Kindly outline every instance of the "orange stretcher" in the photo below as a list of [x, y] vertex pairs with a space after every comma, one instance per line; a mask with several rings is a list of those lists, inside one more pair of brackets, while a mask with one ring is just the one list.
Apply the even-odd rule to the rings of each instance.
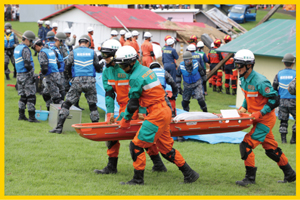
[[[171, 136], [175, 137], [179, 136], [196, 135], [209, 134], [231, 132], [239, 131], [247, 128], [251, 126], [253, 122], [252, 118], [247, 114], [241, 114], [240, 117], [232, 118], [221, 118], [209, 119], [187, 120], [182, 120], [177, 122], [173, 121], [171, 122], [170, 127]], [[136, 133], [139, 129], [143, 121], [139, 120], [131, 120], [130, 124], [131, 124], [130, 128], [125, 130], [119, 128], [119, 122], [112, 124], [107, 124], [107, 122], [92, 123], [74, 124], [72, 126], [81, 137], [95, 141], [105, 141], [122, 140], [126, 140], [133, 139]], [[222, 115], [216, 114], [220, 117]]]

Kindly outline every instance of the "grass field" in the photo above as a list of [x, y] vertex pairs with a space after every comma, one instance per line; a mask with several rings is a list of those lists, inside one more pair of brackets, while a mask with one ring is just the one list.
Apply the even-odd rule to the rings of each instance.
[[[95, 175], [92, 170], [105, 168], [107, 162], [106, 147], [104, 142], [95, 142], [79, 137], [76, 132], [65, 132], [61, 135], [48, 133], [51, 128], [46, 121], [38, 124], [34, 124], [18, 120], [18, 98], [17, 91], [12, 87], [8, 87], [7, 84], [15, 84], [16, 78], [9, 81], [5, 81], [5, 196], [29, 195], [38, 196], [55, 196], [59, 195], [78, 196], [136, 196], [140, 195], [147, 196], [180, 196], [184, 195], [191, 196], [225, 196], [229, 195], [236, 196], [285, 196], [294, 196], [296, 192], [296, 183], [278, 184], [277, 180], [283, 180], [283, 174], [275, 162], [267, 157], [263, 148], [259, 145], [255, 150], [257, 171], [256, 184], [246, 187], [240, 187], [234, 184], [236, 180], [243, 180], [245, 173], [244, 163], [240, 158], [239, 145], [222, 143], [213, 145], [196, 141], [174, 142], [174, 148], [179, 150], [190, 166], [201, 175], [199, 180], [192, 184], [178, 184], [183, 181], [183, 176], [175, 165], [163, 160], [169, 172], [164, 173], [151, 173], [152, 163], [147, 155], [147, 164], [145, 172], [145, 186], [120, 186], [118, 182], [132, 180], [133, 172], [132, 160], [128, 149], [129, 141], [121, 141], [118, 169], [118, 173], [113, 175]], [[229, 105], [235, 105], [235, 97], [230, 95], [215, 93], [208, 87], [209, 95], [205, 97], [209, 112], [219, 113], [221, 109], [230, 109]], [[288, 158], [291, 165], [295, 170], [296, 162], [296, 145], [281, 144], [278, 130], [279, 126], [278, 119], [273, 130], [274, 136], [280, 147]], [[30, 29], [37, 33], [37, 23], [26, 23], [12, 22], [13, 28], [21, 32]], [[83, 95], [79, 105], [85, 109], [82, 115], [82, 123], [90, 122], [88, 106]], [[42, 96], [37, 94], [36, 108], [46, 109]], [[200, 111], [199, 106], [195, 100], [191, 100], [191, 111]], [[291, 128], [294, 122], [289, 120], [289, 127], [288, 142], [291, 136]], [[37, 57], [33, 57], [36, 68], [35, 72], [38, 73], [39, 69]], [[176, 102], [178, 108], [182, 108], [180, 94]], [[100, 121], [104, 121], [104, 112], [98, 108], [101, 117]], [[11, 63], [9, 68], [13, 70]]]

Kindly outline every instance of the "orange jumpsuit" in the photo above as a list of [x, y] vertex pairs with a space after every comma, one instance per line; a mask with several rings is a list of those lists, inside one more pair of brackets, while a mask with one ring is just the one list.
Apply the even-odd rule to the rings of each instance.
[[274, 90], [270, 82], [262, 75], [254, 71], [252, 71], [245, 81], [244, 77], [240, 77], [241, 83], [241, 88], [245, 96], [242, 106], [251, 113], [261, 112], [263, 116], [253, 122], [253, 126], [249, 133], [246, 134], [243, 141], [244, 145], [246, 145], [246, 156], [242, 157], [244, 161], [245, 166], [255, 167], [255, 156], [252, 149], [256, 148], [259, 144], [262, 144], [262, 147], [266, 150], [266, 154], [272, 159], [277, 162], [278, 166], [283, 166], [287, 165], [288, 161], [285, 155], [278, 146], [278, 144], [275, 140], [272, 131], [276, 121], [276, 116], [274, 110], [274, 105], [278, 96], [277, 91]]
[[139, 49], [140, 49], [138, 44], [135, 38], [132, 38], [132, 43], [134, 48], [140, 57]]
[[[106, 93], [112, 90], [113, 90], [113, 92], [117, 94], [117, 99], [116, 99], [120, 107], [119, 109], [119, 113], [125, 112], [126, 106], [129, 99], [128, 96], [129, 88], [129, 84], [128, 75], [117, 65], [106, 68], [103, 72], [102, 77], [104, 89], [105, 89]], [[107, 155], [110, 157], [118, 157], [120, 146], [120, 145], [119, 141], [112, 141], [111, 145], [107, 151]], [[105, 100], [106, 105], [107, 109], [107, 113], [114, 113], [114, 99], [112, 98], [108, 95], [106, 95]], [[156, 145], [152, 146], [154, 147], [149, 148], [147, 152], [150, 156], [154, 155], [158, 155], [158, 151]], [[145, 108], [141, 108], [141, 109], [136, 111], [133, 115], [132, 119], [138, 119], [138, 113], [144, 113], [146, 112]], [[119, 118], [118, 116], [117, 119]]]
[[125, 40], [123, 39], [125, 38], [121, 36], [119, 42], [120, 40], [121, 45], [124, 46]]
[[51, 31], [54, 32], [55, 36], [57, 32], [54, 30], [54, 29], [53, 27]]
[[[214, 70], [213, 69], [222, 59], [221, 53], [214, 51], [218, 48], [214, 47], [209, 51], [208, 56], [208, 62], [210, 65], [210, 71]], [[217, 72], [215, 72], [209, 80], [209, 84], [210, 83], [214, 86], [222, 86], [222, 76], [217, 76]], [[222, 71], [220, 72], [219, 70], [219, 74], [221, 73], [222, 75]]]
[[142, 65], [149, 67], [150, 65], [153, 61], [152, 57], [153, 57], [155, 61], [156, 58], [154, 57], [156, 56], [151, 56], [151, 51], [154, 55], [153, 48], [153, 47], [151, 43], [147, 40], [146, 39], [142, 45], [141, 44], [142, 56], [143, 56], [142, 59]]
[[122, 121], [131, 120], [132, 113], [129, 112], [130, 102], [134, 99], [138, 99], [139, 105], [147, 108], [148, 114], [145, 119], [145, 120], [134, 138], [130, 144], [130, 149], [133, 160], [133, 165], [136, 170], [145, 170], [146, 160], [144, 149], [146, 149], [151, 147], [156, 144], [163, 157], [169, 161], [175, 163], [178, 167], [182, 167], [186, 163], [179, 151], [173, 149], [173, 144], [174, 142], [170, 134], [171, 110], [167, 105], [165, 99], [165, 92], [159, 80], [154, 72], [148, 68], [141, 65], [137, 60], [130, 73], [129, 83], [130, 85], [130, 90], [128, 95], [130, 99], [125, 111], [124, 116], [121, 122], [121, 129], [122, 127]]
[[89, 32], [88, 35], [90, 38], [91, 43], [90, 48], [93, 49], [94, 49], [94, 41], [92, 36]]
[[123, 46], [132, 46], [134, 48], [133, 42], [129, 40], [127, 40], [125, 41]]

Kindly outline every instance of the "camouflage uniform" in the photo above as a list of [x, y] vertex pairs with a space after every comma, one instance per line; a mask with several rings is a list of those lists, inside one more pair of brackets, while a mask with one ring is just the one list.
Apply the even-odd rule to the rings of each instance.
[[[288, 90], [288, 84], [287, 84], [290, 80], [286, 79], [288, 78], [293, 80], [295, 76], [295, 70], [286, 68], [286, 69], [279, 71], [279, 72], [275, 77], [273, 83], [273, 88], [279, 93], [280, 97], [280, 103], [278, 113], [278, 119], [281, 120], [280, 125], [279, 131], [281, 134], [282, 140], [284, 144], [286, 141], [285, 136], [288, 132], [288, 126], [289, 114], [290, 114], [294, 117], [295, 123], [292, 127], [293, 136], [296, 132], [296, 100], [295, 96], [290, 94]], [[290, 143], [293, 143], [292, 139]], [[281, 78], [283, 77], [284, 79]]]
[[296, 78], [294, 78], [290, 83], [288, 87], [288, 90], [291, 95], [296, 95]]
[[[92, 122], [98, 122], [99, 120], [99, 114], [97, 108], [97, 106], [96, 109], [92, 108], [94, 104], [96, 106], [97, 100], [96, 85], [96, 81], [95, 77], [89, 76], [78, 76], [80, 77], [75, 77], [71, 79], [71, 85], [70, 89], [67, 94], [66, 97], [65, 103], [74, 104], [78, 101], [80, 97], [82, 92], [84, 92], [91, 111], [90, 116], [90, 118]], [[74, 54], [72, 50], [67, 60], [67, 64], [65, 70], [66, 72], [67, 70], [69, 75], [71, 72], [71, 67], [69, 67], [74, 65]], [[60, 111], [59, 115], [62, 117], [66, 118], [69, 114], [69, 110], [65, 108], [62, 105], [62, 109]], [[94, 53], [94, 57], [93, 64], [94, 66], [98, 66], [99, 61], [97, 56], [95, 52]]]
[[[59, 81], [61, 78], [60, 73], [58, 72], [54, 72], [44, 77], [43, 82], [44, 86], [43, 93], [43, 97], [46, 103], [47, 110], [48, 109], [49, 109], [51, 103], [59, 104], [62, 103], [61, 95], [59, 92], [62, 88], [62, 86]], [[41, 66], [44, 65], [48, 66], [49, 62], [48, 58], [46, 54], [46, 53], [41, 51], [38, 55], [38, 58]]]
[[[204, 112], [207, 112], [207, 108], [203, 92], [202, 79], [205, 80], [206, 80], [206, 76], [204, 71], [202, 67], [199, 66], [199, 73], [202, 74], [203, 76], [195, 82], [193, 83], [188, 83], [184, 81], [183, 83], [184, 89], [182, 95], [182, 100], [183, 98], [182, 105], [182, 106], [185, 111], [189, 111], [189, 105], [190, 101], [189, 101], [193, 94], [195, 95], [195, 99], [197, 99], [199, 104], [201, 108]], [[186, 68], [186, 71], [190, 73], [192, 72], [194, 68], [194, 64], [189, 66], [185, 66], [184, 63], [185, 62], [181, 62], [179, 67], [177, 69], [176, 82], [180, 92], [178, 93], [181, 93], [181, 76], [183, 76], [181, 69], [182, 66]], [[193, 60], [193, 62], [198, 62], [194, 60]]]
[[[66, 76], [65, 77], [65, 72], [61, 72], [60, 75], [61, 73], [61, 77], [63, 85], [65, 92], [66, 93], [68, 92], [70, 88], [70, 83], [69, 85], [70, 79], [70, 77]], [[59, 49], [61, 53], [61, 54], [63, 57], [65, 64], [66, 62], [66, 61], [69, 55], [69, 50], [67, 46], [61, 46], [61, 48]]]
[[[14, 52], [15, 45], [16, 47], [19, 43], [18, 39], [16, 35], [17, 34], [12, 33], [10, 34], [13, 34], [14, 40], [14, 45], [12, 47], [10, 46], [5, 47], [5, 74], [9, 74], [10, 72], [9, 67], [8, 69], [9, 61], [10, 59], [11, 61], [11, 62], [14, 67], [14, 78], [16, 75], [15, 62], [14, 55], [13, 50]], [[6, 38], [6, 35], [5, 36]]]
[[[35, 97], [36, 91], [35, 81], [34, 72], [34, 67], [31, 71], [23, 73], [17, 73], [17, 83], [18, 93], [21, 97], [18, 104], [20, 109], [26, 109], [26, 103], [28, 107], [28, 111], [35, 111], [36, 95]], [[26, 61], [25, 60], [30, 62], [31, 58], [31, 53], [29, 49], [30, 48], [24, 48], [22, 52], [22, 57], [24, 61]]]

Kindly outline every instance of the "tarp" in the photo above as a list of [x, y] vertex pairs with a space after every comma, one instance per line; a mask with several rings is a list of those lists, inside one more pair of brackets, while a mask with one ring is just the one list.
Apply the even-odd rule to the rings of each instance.
[[[184, 136], [184, 139], [188, 140], [193, 140], [205, 142], [212, 144], [221, 143], [241, 143], [243, 139], [243, 138], [246, 133], [241, 131], [237, 131], [239, 132], [224, 133], [212, 134], [204, 135], [200, 135]], [[97, 105], [98, 107], [106, 112], [105, 99], [105, 93], [102, 82], [102, 73], [96, 73], [96, 80], [97, 100]], [[118, 116], [119, 112], [119, 106], [117, 102], [115, 100], [115, 109], [114, 114], [115, 118]], [[187, 111], [185, 111], [181, 109], [176, 109], [178, 115]], [[167, 86], [167, 90], [171, 90], [171, 86]], [[178, 137], [173, 137], [174, 141]]]

